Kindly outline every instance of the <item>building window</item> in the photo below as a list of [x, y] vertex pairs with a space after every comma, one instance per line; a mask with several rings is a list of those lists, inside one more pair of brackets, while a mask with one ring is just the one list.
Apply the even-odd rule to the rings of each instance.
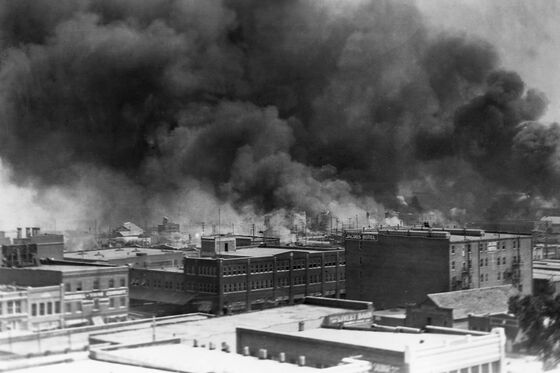
[[455, 261], [453, 261], [452, 260], [451, 265], [452, 270], [455, 270]]
[[95, 279], [93, 282], [93, 289], [96, 290], [100, 288], [100, 283], [99, 279]]
[[65, 290], [66, 292], [70, 292], [71, 290], [71, 284], [69, 283], [65, 283]]
[[109, 301], [109, 308], [114, 308], [115, 306], [115, 300], [114, 298], [110, 298]]
[[485, 276], [485, 281], [488, 281], [488, 273], [486, 273]]
[[93, 309], [94, 311], [98, 311], [99, 309], [99, 299], [94, 299], [93, 305]]
[[454, 255], [455, 253], [455, 246], [451, 246], [451, 254]]
[[108, 284], [108, 288], [114, 288], [114, 280], [112, 277], [110, 280], [109, 278]]
[[482, 273], [480, 276], [480, 282], [483, 282], [484, 280], [484, 276]]
[[81, 301], [77, 301], [79, 302], [76, 302], [76, 308], [77, 312], [82, 312], [82, 305]]
[[126, 285], [126, 280], [124, 277], [120, 279], [120, 285], [121, 287], [125, 287]]
[[480, 262], [480, 266], [484, 266], [484, 261], [481, 257]]
[[16, 301], [14, 302], [15, 308], [15, 313], [19, 313], [18, 314], [22, 312], [21, 309], [21, 301]]
[[485, 266], [488, 266], [488, 258], [485, 258]]
[[52, 302], [48, 302], [47, 305], [47, 314], [51, 315], [53, 312], [53, 307]]
[[57, 314], [61, 313], [61, 306], [60, 308], [61, 304], [60, 301], [55, 301], [55, 313]]
[[82, 281], [78, 281], [76, 284], [76, 291], [82, 291], [83, 289]]
[[65, 306], [65, 313], [68, 314], [72, 313], [72, 310], [71, 303], [66, 303]]
[[33, 303], [31, 308], [32, 314], [32, 316], [37, 316], [37, 304], [35, 303]]
[[503, 257], [502, 261], [502, 265], [503, 263], [505, 265], [507, 262], [507, 258], [505, 257]]
[[39, 314], [42, 315], [40, 316], [45, 315], [45, 303], [40, 303], [39, 308]]
[[121, 297], [120, 300], [120, 307], [126, 307], [126, 297]]
[[501, 272], [498, 272], [497, 275], [497, 279], [500, 280], [501, 278]]

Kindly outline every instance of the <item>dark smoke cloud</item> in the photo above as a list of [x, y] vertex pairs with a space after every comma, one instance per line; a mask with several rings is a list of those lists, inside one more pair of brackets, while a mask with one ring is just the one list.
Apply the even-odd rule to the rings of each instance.
[[[120, 219], [150, 219], [170, 211], [186, 220], [201, 221], [210, 218], [221, 205], [226, 215], [244, 220], [268, 212], [300, 210], [315, 214], [329, 210], [343, 219], [367, 212], [383, 217], [383, 207], [399, 208], [398, 194], [406, 193], [426, 210], [439, 209], [453, 218], [459, 210], [472, 215], [489, 201], [480, 191], [495, 187], [508, 191], [526, 191], [552, 198], [556, 181], [557, 128], [521, 122], [538, 120], [548, 104], [541, 92], [526, 89], [519, 74], [500, 70], [499, 58], [493, 47], [482, 40], [452, 35], [432, 37], [412, 1], [364, 1], [341, 5], [333, 1], [256, 1], [226, 0], [72, 1], [0, 1], [0, 47], [2, 51], [0, 74], [0, 156], [15, 172], [12, 179], [21, 184], [31, 183], [40, 190], [52, 188], [82, 191], [92, 216], [109, 221]], [[534, 188], [527, 184], [523, 175], [543, 176]]]

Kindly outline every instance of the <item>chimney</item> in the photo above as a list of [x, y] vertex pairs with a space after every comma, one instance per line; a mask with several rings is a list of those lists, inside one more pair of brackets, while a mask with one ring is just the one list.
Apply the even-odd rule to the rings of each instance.
[[31, 237], [31, 228], [29, 227], [27, 227], [25, 228], [26, 232], [26, 236], [27, 238]]
[[34, 237], [39, 235], [40, 229], [39, 227], [33, 227], [32, 230], [32, 236]]
[[20, 239], [22, 238], [22, 229], [23, 228], [19, 227], [17, 229], [17, 238]]

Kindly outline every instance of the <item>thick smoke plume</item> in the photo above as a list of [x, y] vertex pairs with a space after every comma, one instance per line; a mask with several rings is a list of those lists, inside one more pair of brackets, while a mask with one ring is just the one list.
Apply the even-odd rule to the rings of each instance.
[[24, 0], [0, 2], [0, 156], [13, 172], [12, 181], [39, 189], [38, 199], [50, 190], [64, 191], [86, 219], [97, 219], [108, 224], [131, 219], [149, 222], [164, 214], [191, 224], [220, 218], [244, 229], [265, 213], [285, 219], [288, 211], [304, 211], [312, 215], [326, 213], [343, 221], [356, 216], [356, 225], [362, 226], [382, 221], [385, 209], [398, 209], [411, 198], [417, 211], [440, 209], [443, 219], [457, 220], [481, 216], [492, 200], [487, 188], [506, 194], [520, 192], [548, 200], [555, 199], [555, 186], [558, 181], [558, 125], [548, 126], [536, 122], [546, 109], [547, 99], [536, 90], [527, 90], [519, 74], [501, 69], [497, 50], [480, 38], [432, 33], [412, 1], [356, 1], [342, 4], [334, 1], [152, 0], [70, 1]]

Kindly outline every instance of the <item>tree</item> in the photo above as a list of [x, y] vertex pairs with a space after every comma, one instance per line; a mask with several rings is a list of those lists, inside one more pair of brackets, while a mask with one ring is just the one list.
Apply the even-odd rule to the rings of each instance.
[[522, 297], [518, 295], [511, 297], [508, 304], [510, 313], [512, 313], [518, 318], [520, 327], [526, 337], [526, 345], [529, 351], [540, 355], [546, 368], [552, 368], [556, 366], [560, 360], [560, 295], [554, 296], [554, 290], [550, 288], [538, 295], [531, 295]]

